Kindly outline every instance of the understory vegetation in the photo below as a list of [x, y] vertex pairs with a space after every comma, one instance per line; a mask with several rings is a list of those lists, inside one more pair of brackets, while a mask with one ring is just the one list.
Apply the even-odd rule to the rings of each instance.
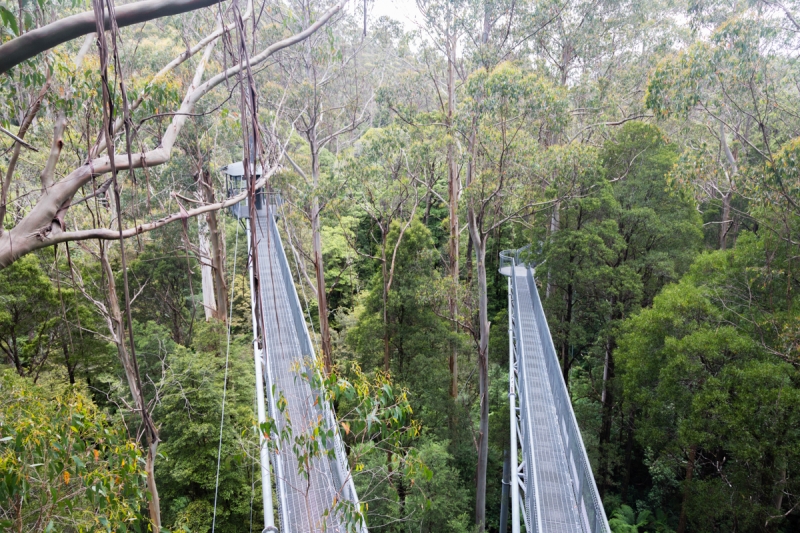
[[[612, 533], [787, 533], [800, 530], [800, 299], [800, 3], [793, 1], [396, 0], [396, 21], [382, 0], [345, 3], [326, 0], [165, 0], [157, 11], [114, 0], [0, 0], [0, 529], [14, 532], [89, 531], [244, 532], [264, 529], [259, 446], [293, 454], [287, 467], [307, 476], [339, 431], [361, 506], [337, 498], [325, 509], [349, 524], [387, 533], [507, 533], [511, 524], [500, 522], [505, 459], [510, 451], [508, 280], [499, 271], [501, 250], [526, 250]], [[277, 416], [259, 425], [254, 352], [273, 318], [251, 308], [251, 270], [256, 237], [229, 207], [252, 205], [260, 189], [273, 210], [318, 358], [298, 372], [337, 413], [338, 428], [287, 420], [291, 400], [274, 391]], [[226, 164], [245, 160], [240, 181], [225, 173]]]

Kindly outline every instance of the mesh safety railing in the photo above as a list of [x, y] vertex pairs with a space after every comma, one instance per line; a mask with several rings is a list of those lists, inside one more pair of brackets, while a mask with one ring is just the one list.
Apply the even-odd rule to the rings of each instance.
[[[268, 214], [267, 218], [272, 237], [275, 241], [278, 259], [282, 280], [289, 294], [289, 305], [303, 355], [316, 362], [316, 355], [302, 309], [289, 264], [283, 246], [282, 241], [273, 217]], [[325, 399], [323, 390], [314, 392], [321, 397], [315, 404], [321, 407], [321, 414], [329, 430], [333, 430], [334, 437], [332, 445], [334, 456], [331, 466], [332, 473], [336, 479], [341, 492], [338, 499], [344, 499], [349, 501], [358, 509], [359, 501], [348, 463], [347, 456], [330, 402]], [[367, 529], [363, 524], [359, 524], [358, 529], [359, 533], [367, 533]], [[274, 203], [270, 202], [270, 207], [274, 207]], [[306, 369], [315, 371], [317, 369]]]
[[525, 280], [529, 285], [534, 314], [544, 351], [546, 369], [556, 411], [562, 442], [573, 482], [573, 488], [585, 529], [592, 533], [611, 533], [591, 468], [566, 385], [563, 377], [550, 332], [535, 283], [532, 268], [527, 268]]

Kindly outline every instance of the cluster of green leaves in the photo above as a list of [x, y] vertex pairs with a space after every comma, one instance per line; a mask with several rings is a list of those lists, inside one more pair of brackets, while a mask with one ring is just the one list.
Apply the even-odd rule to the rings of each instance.
[[62, 531], [146, 531], [140, 513], [145, 498], [142, 451], [129, 437], [120, 420], [111, 418], [99, 410], [79, 387], [51, 383], [46, 386], [38, 386], [8, 370], [3, 370], [0, 376], [0, 473], [0, 527], [21, 531], [41, 532]]
[[613, 511], [609, 521], [609, 525], [613, 533], [674, 533], [666, 523], [666, 517], [663, 511], [659, 511], [657, 515], [646, 509], [639, 512], [634, 511], [630, 506], [624, 504]]
[[[783, 316], [793, 323], [797, 305], [782, 298], [778, 289], [783, 283], [782, 276], [763, 266], [764, 240], [750, 235], [742, 235], [734, 250], [703, 255], [680, 283], [667, 288], [656, 298], [652, 309], [645, 310], [625, 323], [619, 351], [626, 396], [643, 411], [637, 429], [637, 439], [677, 473], [685, 467], [683, 456], [693, 446], [697, 448], [696, 478], [689, 487], [688, 522], [700, 530], [718, 527], [758, 528], [765, 523], [781, 524], [781, 518], [775, 516], [776, 497], [797, 492], [785, 469], [797, 461], [800, 396], [798, 367], [776, 354], [774, 347], [781, 343]], [[669, 507], [674, 501], [650, 502]]]
[[227, 345], [225, 324], [215, 321], [198, 323], [190, 347], [170, 343], [168, 329], [151, 322], [137, 333], [137, 349], [146, 366], [166, 366], [166, 373], [157, 385], [160, 392], [154, 416], [160, 423], [161, 444], [158, 451], [162, 454], [156, 473], [162, 503], [163, 523], [172, 530], [197, 532], [210, 531], [216, 494], [216, 531], [238, 532], [251, 523], [251, 519], [262, 516], [260, 483], [252, 483], [258, 474], [257, 443], [255, 438], [254, 385], [252, 354], [248, 343], [234, 339], [229, 359], [228, 377], [218, 490], [215, 477], [222, 410], [222, 397]]

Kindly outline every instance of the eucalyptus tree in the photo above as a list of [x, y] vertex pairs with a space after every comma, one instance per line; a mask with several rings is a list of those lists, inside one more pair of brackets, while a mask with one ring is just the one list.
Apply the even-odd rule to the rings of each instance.
[[468, 231], [475, 251], [478, 295], [478, 323], [477, 328], [480, 417], [478, 448], [478, 473], [476, 523], [483, 529], [485, 520], [485, 479], [488, 456], [489, 402], [488, 396], [489, 386], [488, 352], [489, 342], [488, 290], [486, 264], [486, 245], [489, 234], [511, 220], [528, 216], [538, 207], [546, 206], [550, 202], [543, 194], [547, 184], [539, 181], [530, 168], [535, 165], [538, 140], [563, 127], [566, 116], [567, 104], [564, 91], [552, 85], [548, 80], [523, 71], [508, 63], [504, 63], [489, 71], [479, 70], [468, 79], [466, 88], [468, 97], [465, 101], [472, 124], [470, 143], [472, 151], [465, 179], [465, 198]]
[[774, 162], [774, 154], [783, 142], [800, 134], [800, 121], [794, 103], [797, 97], [796, 78], [796, 31], [784, 29], [787, 12], [768, 3], [748, 7], [728, 9], [726, 18], [713, 20], [716, 25], [708, 38], [701, 38], [686, 49], [668, 56], [658, 64], [648, 83], [646, 104], [660, 118], [675, 117], [687, 119], [707, 133], [703, 138], [689, 137], [686, 154], [674, 174], [676, 180], [695, 185], [699, 202], [717, 199], [721, 204], [718, 238], [718, 248], [725, 249], [735, 232], [734, 221], [737, 217], [733, 201], [737, 195], [752, 196], [750, 170]]
[[[377, 229], [377, 254], [365, 253], [378, 261], [381, 270], [384, 331], [383, 335], [384, 353], [383, 367], [385, 372], [390, 372], [391, 358], [389, 324], [389, 295], [394, 280], [397, 256], [405, 233], [417, 216], [417, 211], [420, 201], [419, 181], [426, 162], [415, 156], [419, 143], [413, 141], [409, 131], [397, 126], [369, 130], [359, 142], [357, 158], [352, 166], [346, 169], [357, 184], [354, 196], [358, 206], [370, 220], [370, 226]], [[392, 244], [388, 241], [392, 229], [397, 233]]]
[[[47, 247], [75, 241], [97, 240], [99, 247], [96, 256], [101, 264], [107, 292], [106, 301], [83, 292], [105, 316], [110, 337], [116, 345], [136, 412], [141, 418], [147, 449], [145, 468], [149, 495], [150, 520], [154, 527], [160, 527], [160, 508], [154, 473], [159, 437], [144, 396], [133, 340], [124, 240], [147, 232], [169, 223], [217, 210], [242, 200], [246, 192], [220, 202], [200, 204], [188, 210], [181, 204], [178, 191], [170, 191], [175, 203], [147, 222], [134, 221], [132, 225], [125, 221], [121, 203], [121, 172], [128, 170], [127, 187], [135, 186], [137, 169], [148, 170], [168, 162], [178, 137], [189, 118], [214, 89], [240, 74], [264, 62], [274, 54], [311, 36], [341, 10], [342, 4], [333, 5], [298, 33], [290, 34], [285, 28], [264, 33], [245, 33], [242, 14], [236, 6], [228, 15], [234, 20], [227, 24], [212, 22], [204, 27], [207, 33], [152, 76], [139, 95], [126, 91], [126, 77], [130, 75], [120, 57], [125, 53], [135, 54], [136, 48], [124, 48], [113, 5], [95, 2], [95, 12], [65, 19], [42, 28], [66, 39], [94, 31], [83, 20], [90, 15], [97, 33], [100, 69], [59, 65], [48, 78], [41, 80], [44, 99], [54, 110], [51, 149], [41, 164], [38, 183], [28, 185], [18, 196], [33, 198], [11, 228], [0, 235], [0, 266], [6, 267], [25, 254]], [[196, 63], [180, 105], [171, 100], [167, 105], [177, 107], [174, 112], [141, 117], [138, 131], [132, 131], [134, 113], [148, 110], [140, 108], [153, 84], [202, 50], [202, 56]], [[238, 27], [241, 31], [236, 35], [244, 42], [250, 42], [260, 51], [230, 65], [225, 61], [218, 73], [203, 81], [216, 42]], [[109, 243], [119, 239], [124, 291], [121, 299], [117, 293], [109, 255]], [[86, 120], [85, 149], [77, 148], [72, 156], [70, 120], [83, 114]], [[8, 169], [2, 192], [3, 204], [8, 202], [11, 182], [33, 169]], [[91, 208], [108, 191], [113, 196], [113, 211], [107, 218]], [[170, 122], [154, 131], [140, 128], [146, 119], [171, 117]], [[7, 46], [29, 41], [35, 30], [8, 41]], [[81, 46], [76, 55], [76, 63], [86, 56], [89, 46]], [[116, 73], [119, 89], [110, 83], [109, 69]], [[160, 2], [143, 2], [154, 9], [157, 17]], [[264, 184], [275, 167], [261, 176], [260, 185]], [[133, 149], [132, 134], [137, 134], [138, 152]], [[42, 109], [38, 99], [31, 104], [32, 108]], [[96, 181], [104, 175], [111, 175], [103, 184]], [[121, 154], [116, 153], [118, 143], [124, 146]], [[81, 100], [75, 91], [86, 90]], [[291, 16], [278, 10], [278, 18]], [[74, 120], [73, 126], [81, 125], [82, 121]], [[14, 143], [24, 144], [14, 136]], [[261, 44], [263, 38], [272, 44]], [[130, 345], [126, 340], [126, 324]]]
[[[317, 298], [321, 343], [326, 372], [330, 373], [332, 366], [332, 352], [328, 298], [323, 257], [321, 213], [325, 207], [325, 198], [320, 193], [323, 184], [322, 157], [324, 152], [338, 152], [338, 144], [342, 136], [355, 132], [368, 118], [372, 100], [369, 74], [359, 62], [359, 55], [365, 44], [365, 38], [353, 25], [351, 19], [344, 19], [334, 31], [318, 34], [305, 41], [302, 46], [281, 55], [281, 69], [293, 88], [288, 95], [278, 95], [285, 103], [287, 119], [303, 140], [305, 153], [301, 156], [298, 150], [289, 150], [286, 155], [291, 167], [301, 178], [301, 206], [311, 226], [312, 248], [310, 255], [315, 272], [315, 290]], [[325, 5], [306, 0], [297, 0], [296, 10], [303, 26], [307, 25]]]
[[[446, 161], [449, 216], [448, 270], [452, 283], [449, 299], [450, 318], [456, 328], [458, 313], [457, 288], [460, 283], [460, 270], [459, 266], [460, 250], [459, 210], [458, 206], [462, 188], [459, 164], [461, 157], [457, 152], [456, 113], [456, 95], [458, 83], [457, 74], [458, 52], [459, 40], [463, 38], [466, 28], [462, 20], [471, 7], [469, 0], [446, 1], [440, 0], [417, 0], [417, 6], [423, 16], [425, 24], [424, 29], [433, 42], [433, 46], [445, 56], [446, 71], [443, 96], [439, 84], [441, 80], [441, 73], [430, 65], [438, 66], [433, 58], [426, 59], [427, 75], [432, 79], [439, 105], [438, 109], [447, 135]], [[451, 377], [451, 396], [455, 398], [458, 394], [458, 346], [453, 342], [449, 361]]]

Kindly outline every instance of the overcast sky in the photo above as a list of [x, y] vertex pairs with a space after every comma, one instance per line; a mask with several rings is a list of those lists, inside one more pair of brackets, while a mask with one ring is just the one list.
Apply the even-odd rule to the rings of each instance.
[[[387, 16], [399, 21], [405, 26], [407, 30], [418, 28], [414, 21], [419, 19], [419, 14], [415, 0], [374, 0], [369, 8], [369, 17], [375, 20], [381, 16]], [[361, 3], [358, 0], [353, 3]]]

